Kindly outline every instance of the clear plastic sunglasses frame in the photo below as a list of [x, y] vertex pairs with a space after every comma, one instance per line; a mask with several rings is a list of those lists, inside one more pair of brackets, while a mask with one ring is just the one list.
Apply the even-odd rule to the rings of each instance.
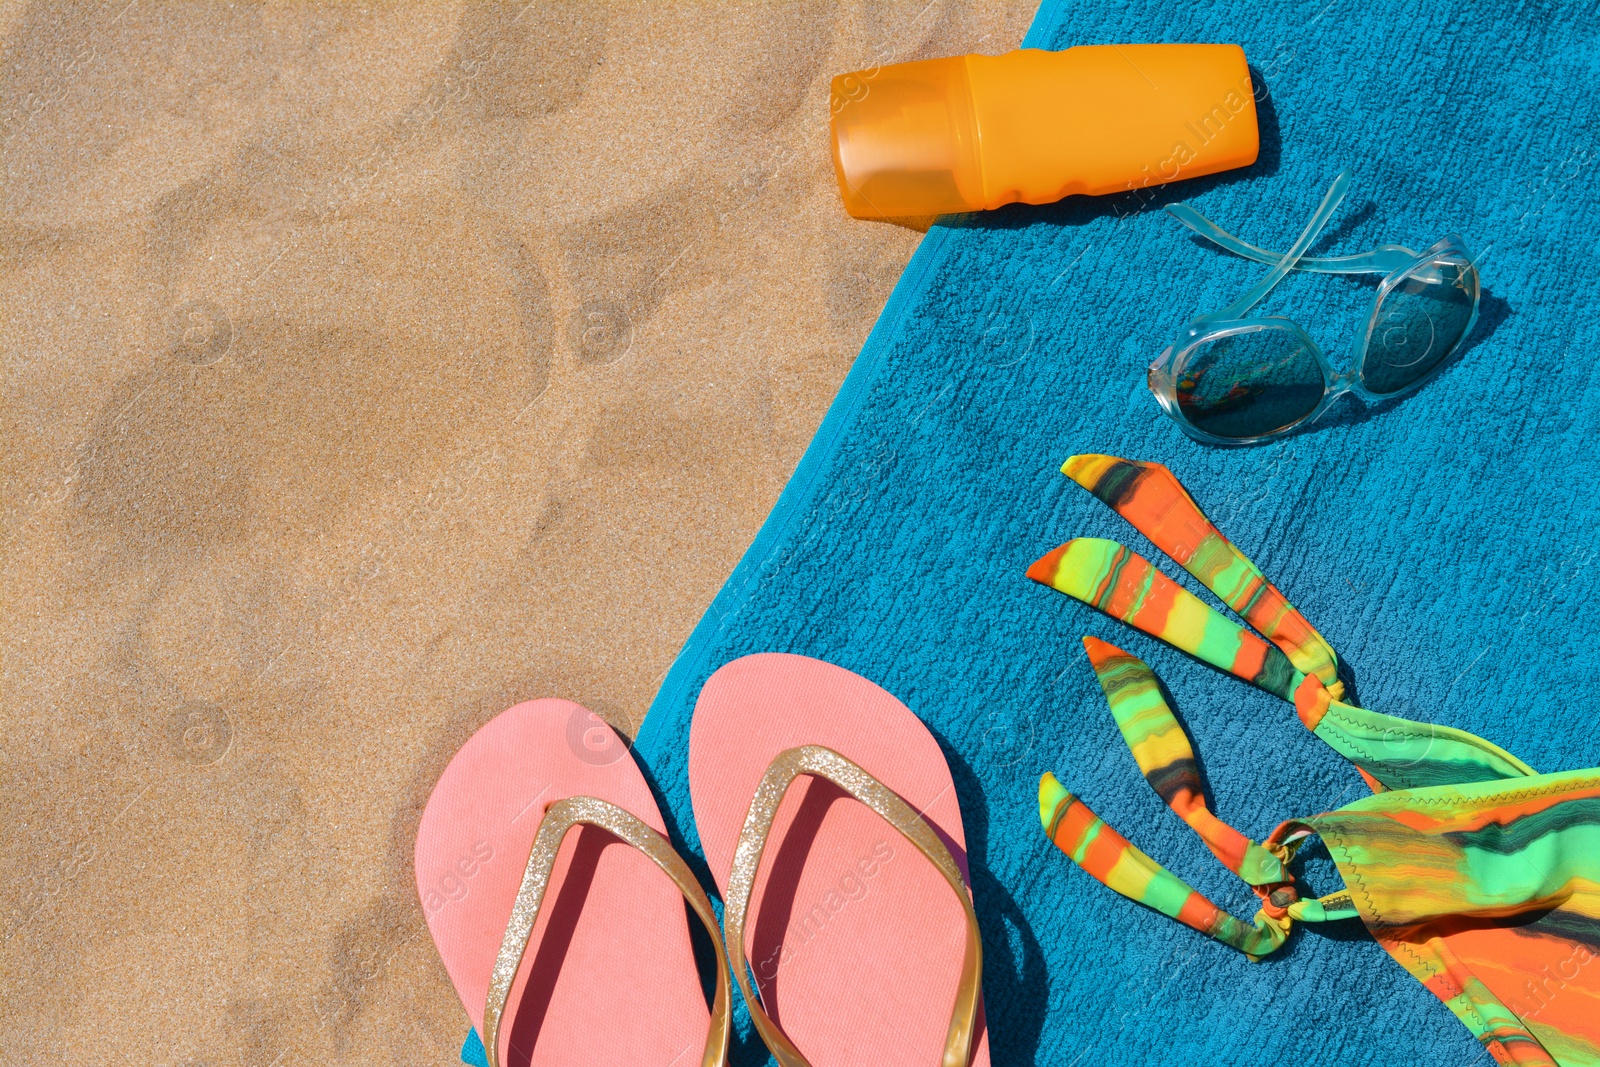
[[[1286, 254], [1271, 253], [1232, 236], [1185, 202], [1170, 204], [1165, 209], [1192, 231], [1231, 253], [1272, 267], [1271, 271], [1239, 299], [1222, 310], [1193, 318], [1149, 368], [1148, 384], [1163, 409], [1194, 439], [1217, 444], [1249, 444], [1270, 440], [1315, 421], [1344, 393], [1353, 393], [1369, 401], [1389, 400], [1416, 390], [1446, 367], [1474, 327], [1479, 310], [1480, 280], [1473, 260], [1459, 236], [1451, 233], [1420, 253], [1393, 243], [1365, 253], [1321, 258], [1304, 256], [1344, 198], [1353, 172], [1347, 168], [1336, 177], [1311, 220]], [[1220, 436], [1191, 423], [1179, 401], [1176, 384], [1199, 349], [1223, 338], [1266, 330], [1286, 331], [1312, 354], [1322, 371], [1324, 395], [1314, 408], [1286, 424], [1253, 436]], [[1441, 268], [1450, 270], [1471, 300], [1471, 311], [1457, 338], [1428, 370], [1398, 388], [1382, 393], [1368, 387], [1363, 372], [1375, 341], [1383, 343], [1385, 326], [1382, 320], [1385, 298], [1402, 283], [1417, 280], [1438, 285], [1443, 279]], [[1293, 270], [1335, 274], [1384, 274], [1354, 348], [1356, 358], [1349, 372], [1340, 375], [1307, 333], [1291, 319], [1273, 316], [1243, 317]]]

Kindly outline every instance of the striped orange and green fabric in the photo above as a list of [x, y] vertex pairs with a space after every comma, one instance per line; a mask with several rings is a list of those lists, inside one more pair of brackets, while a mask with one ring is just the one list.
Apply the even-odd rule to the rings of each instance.
[[1305, 675], [1296, 669], [1286, 654], [1221, 615], [1153, 566], [1149, 561], [1114, 541], [1080, 537], [1047, 554], [1028, 569], [1028, 577], [1059, 590], [1211, 664], [1290, 702]]
[[1343, 685], [1334, 675], [1338, 659], [1330, 646], [1251, 561], [1217, 531], [1166, 467], [1097, 454], [1070, 458], [1061, 470], [1110, 506], [1272, 640], [1271, 644], [1240, 626], [1166, 576], [1149, 561], [1115, 541], [1081, 537], [1052, 550], [1028, 568], [1028, 576], [1296, 705], [1302, 723], [1352, 763], [1375, 790], [1519, 777], [1534, 771], [1500, 747], [1467, 732], [1370, 711], [1342, 702]]
[[[1062, 470], [1125, 518], [1269, 640], [1265, 642], [1182, 588], [1141, 557], [1115, 542], [1087, 537], [1066, 543], [1032, 565], [1029, 576], [1292, 703], [1302, 723], [1356, 766], [1375, 794], [1323, 815], [1286, 821], [1259, 843], [1218, 819], [1206, 805], [1194, 749], [1146, 663], [1106, 642], [1086, 636], [1085, 649], [1120, 732], [1153, 790], [1262, 901], [1252, 923], [1230, 916], [1126, 840], [1049, 773], [1040, 780], [1040, 817], [1048, 836], [1079, 866], [1112, 889], [1258, 959], [1285, 943], [1294, 922], [1359, 917], [1390, 954], [1445, 1002], [1499, 1063], [1544, 1067], [1600, 1067], [1600, 769], [1541, 775], [1510, 753], [1469, 732], [1377, 713], [1344, 702], [1333, 649], [1250, 561], [1218, 532], [1165, 467], [1099, 455], [1072, 457]], [[1349, 888], [1316, 900], [1300, 899], [1289, 864], [1297, 848], [1312, 835], [1321, 835]]]
[[1336, 698], [1344, 693], [1337, 676], [1337, 657], [1328, 643], [1246, 557], [1211, 524], [1172, 473], [1164, 465], [1131, 461], [1104, 455], [1073, 455], [1062, 467], [1062, 472], [1100, 499], [1147, 536], [1158, 547], [1279, 648], [1302, 673], [1316, 675]]
[[1288, 936], [1289, 923], [1259, 913], [1252, 927], [1224, 911], [1134, 846], [1103, 821], [1048, 773], [1040, 783], [1040, 809], [1046, 832], [1062, 851], [1093, 877], [1122, 894], [1258, 959], [1277, 949]]
[[1367, 927], [1392, 957], [1442, 999], [1502, 1063], [1571, 1066], [1600, 1064], [1600, 770], [1590, 769], [1500, 781], [1388, 791], [1306, 820], [1324, 840]]
[[1082, 642], [1119, 728], [1148, 783], [1161, 799], [1198, 834], [1217, 859], [1249, 885], [1268, 885], [1291, 880], [1282, 860], [1210, 813], [1204, 798], [1198, 763], [1187, 735], [1164, 699], [1156, 676], [1142, 661], [1100, 639], [1085, 637]]

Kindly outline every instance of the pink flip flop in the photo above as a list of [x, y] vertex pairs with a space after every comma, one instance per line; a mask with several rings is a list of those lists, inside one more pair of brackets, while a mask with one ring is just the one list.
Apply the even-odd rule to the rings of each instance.
[[[981, 946], [971, 903], [963, 827], [952, 777], [936, 741], [913, 713], [881, 687], [835, 665], [796, 655], [768, 653], [743, 657], [716, 670], [700, 692], [691, 727], [689, 773], [693, 809], [704, 852], [724, 898], [725, 946], [757, 1027], [782, 1067], [871, 1064], [875, 1067], [988, 1067], [989, 1057], [981, 1010]], [[760, 989], [759, 1001], [750, 987], [746, 959]]]
[[[493, 1066], [693, 1064], [699, 1048], [702, 1067], [725, 1064], [728, 1049], [729, 987], [718, 928], [705, 892], [666, 839], [666, 828], [646, 782], [621, 739], [601, 719], [571, 701], [548, 699], [517, 704], [481, 727], [451, 759], [421, 814], [415, 852], [417, 883], [429, 927], [442, 960]], [[685, 898], [706, 926], [717, 949], [719, 973], [714, 1004], [705, 1004], [692, 950]]]

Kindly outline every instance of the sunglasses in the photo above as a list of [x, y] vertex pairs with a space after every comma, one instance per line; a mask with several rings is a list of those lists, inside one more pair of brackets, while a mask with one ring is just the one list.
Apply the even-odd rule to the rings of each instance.
[[[1371, 401], [1395, 398], [1416, 389], [1443, 368], [1471, 331], [1479, 309], [1480, 279], [1475, 264], [1458, 236], [1450, 234], [1420, 253], [1393, 243], [1367, 253], [1321, 258], [1304, 256], [1347, 193], [1351, 173], [1347, 168], [1334, 180], [1312, 219], [1286, 254], [1272, 253], [1235, 238], [1185, 203], [1168, 204], [1166, 210], [1192, 231], [1231, 253], [1273, 267], [1255, 286], [1227, 308], [1194, 318], [1151, 366], [1147, 382], [1161, 406], [1193, 438], [1218, 444], [1247, 444], [1271, 439], [1312, 421], [1347, 391]], [[1296, 322], [1279, 316], [1245, 317], [1292, 270], [1346, 275], [1383, 274], [1355, 346], [1356, 359], [1349, 373], [1338, 374], [1321, 349]]]

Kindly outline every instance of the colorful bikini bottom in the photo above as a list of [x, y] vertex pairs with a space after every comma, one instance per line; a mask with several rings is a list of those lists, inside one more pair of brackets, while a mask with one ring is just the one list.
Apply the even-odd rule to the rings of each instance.
[[[1056, 845], [1097, 881], [1256, 959], [1282, 946], [1295, 921], [1320, 922], [1359, 917], [1392, 957], [1436, 994], [1502, 1064], [1600, 1066], [1600, 768], [1541, 775], [1501, 748], [1466, 731], [1380, 714], [1345, 703], [1334, 650], [1253, 563], [1219, 533], [1166, 467], [1098, 454], [1068, 459], [1062, 471], [1113, 509], [1267, 639], [1240, 627], [1121, 544], [1097, 538], [1074, 539], [1034, 563], [1027, 575], [1292, 703], [1302, 723], [1354, 765], [1375, 794], [1324, 814], [1286, 821], [1258, 843], [1217, 818], [1206, 805], [1195, 751], [1146, 663], [1106, 642], [1085, 636], [1084, 645], [1117, 724], [1151, 788], [1260, 899], [1260, 909], [1249, 924], [1224, 911], [1123, 838], [1048, 772], [1040, 782], [1041, 820]], [[1301, 898], [1289, 865], [1297, 849], [1314, 834], [1324, 840], [1347, 888], [1320, 898]]]

